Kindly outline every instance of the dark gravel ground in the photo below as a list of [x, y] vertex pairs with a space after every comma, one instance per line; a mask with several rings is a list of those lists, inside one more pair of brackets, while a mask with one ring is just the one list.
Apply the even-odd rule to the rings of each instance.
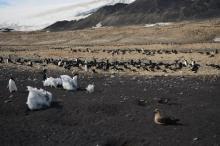
[[[24, 71], [19, 71], [12, 68], [8, 69], [0, 67], [0, 138], [1, 146], [10, 145], [20, 145], [24, 146], [37, 145], [52, 145], [95, 146], [144, 146], [150, 145], [155, 146], [159, 145], [166, 146], [186, 146], [190, 145], [207, 146], [220, 146], [220, 78], [208, 77], [146, 77], [116, 76], [112, 77], [103, 75], [97, 76], [79, 76], [79, 83], [82, 88], [87, 86], [90, 83], [95, 83], [95, 93], [89, 94], [84, 91], [68, 92], [61, 89], [45, 88], [49, 91], [52, 92], [57, 101], [49, 109], [31, 112], [26, 110], [26, 103], [28, 92], [25, 90], [27, 85], [43, 88], [41, 80], [42, 76], [40, 72]], [[179, 126], [163, 126], [154, 124], [153, 119], [153, 110], [158, 107], [162, 112], [180, 119], [183, 125]], [[6, 86], [10, 75], [14, 75], [19, 91], [11, 96]], [[168, 104], [161, 104], [157, 102], [157, 98], [168, 98]], [[65, 73], [59, 72], [49, 71], [48, 75], [56, 77]], [[139, 105], [137, 101], [141, 99], [147, 100], [145, 105]]]

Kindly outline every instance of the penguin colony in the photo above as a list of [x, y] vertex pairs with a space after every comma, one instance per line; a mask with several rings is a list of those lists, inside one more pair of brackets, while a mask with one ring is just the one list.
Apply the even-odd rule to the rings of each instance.
[[[197, 73], [200, 67], [204, 67], [199, 64], [193, 60], [179, 59], [172, 62], [161, 61], [159, 62], [148, 60], [133, 60], [133, 59], [125, 61], [112, 60], [104, 59], [100, 60], [96, 59], [84, 60], [79, 58], [71, 59], [55, 59], [51, 58], [39, 59], [30, 59], [19, 57], [15, 58], [7, 57], [9, 58], [0, 57], [0, 63], [11, 63], [30, 66], [32, 67], [35, 64], [40, 64], [46, 67], [49, 63], [65, 69], [69, 70], [74, 67], [81, 68], [86, 72], [91, 71], [95, 74], [97, 70], [108, 71], [113, 70], [123, 72], [127, 71], [136, 72], [143, 70], [151, 72], [155, 72], [160, 70], [164, 72], [171, 71], [177, 71], [185, 68], [195, 73]], [[28, 86], [27, 88], [29, 92], [27, 103], [29, 110], [35, 110], [49, 107], [53, 99], [52, 93], [42, 89], [39, 89]], [[56, 88], [61, 87], [66, 90], [71, 91], [77, 91], [78, 87], [77, 82], [77, 76], [71, 77], [67, 75], [62, 75], [58, 78], [51, 77], [47, 78], [44, 72], [44, 78], [43, 85], [52, 87]], [[180, 53], [176, 50], [166, 51], [168, 50], [149, 50], [137, 49], [121, 50], [103, 50], [101, 51], [106, 52], [112, 56], [134, 52], [142, 53], [147, 56], [152, 56], [156, 54], [176, 54]], [[160, 125], [175, 125], [179, 124], [179, 119], [163, 116], [159, 110], [155, 108], [154, 123]], [[18, 91], [14, 80], [12, 77], [9, 81], [9, 86], [8, 86], [10, 93]], [[208, 52], [198, 52], [198, 53], [206, 55], [213, 57], [218, 54], [218, 50], [214, 51]], [[94, 92], [95, 84], [90, 84], [84, 89], [89, 93]], [[85, 52], [96, 53], [95, 50], [88, 50], [90, 49], [83, 50], [77, 49], [79, 50], [70, 50], [73, 52]], [[216, 64], [207, 64], [205, 65], [220, 70], [220, 65]], [[187, 51], [183, 53], [193, 53]]]
[[[163, 71], [161, 72], [178, 71], [183, 69], [187, 69], [192, 72], [197, 73], [200, 68], [205, 66], [220, 70], [220, 65], [216, 64], [211, 64], [201, 65], [191, 59], [189, 60], [184, 59], [179, 59], [171, 61], [153, 61], [145, 59], [146, 60], [136, 60], [132, 59], [123, 61], [119, 60], [99, 59], [94, 58], [89, 60], [80, 58], [68, 59], [61, 58], [61, 59], [48, 58], [42, 59], [34, 59], [18, 57], [8, 57], [6, 58], [0, 57], [0, 63], [12, 63], [29, 66], [33, 66], [35, 64], [39, 64], [44, 66], [52, 64], [65, 69], [70, 70], [73, 68], [78, 68], [86, 72], [91, 71], [89, 72], [97, 73], [97, 71], [106, 71], [131, 72], [147, 71], [152, 72]], [[179, 52], [176, 50], [167, 51], [169, 50], [154, 50], [132, 49], [118, 49], [116, 50], [101, 50], [104, 52], [108, 53], [109, 55], [116, 56], [120, 54], [125, 55], [123, 54], [128, 54], [134, 52], [140, 53], [147, 56], [153, 56], [156, 54], [168, 54], [189, 53], [193, 53], [189, 51], [182, 52], [184, 51]], [[205, 52], [198, 52], [198, 53], [206, 55], [213, 58], [213, 55], [218, 54], [218, 50], [213, 51]], [[97, 50], [91, 50], [87, 49], [83, 50], [77, 49], [79, 50], [70, 50], [73, 52], [84, 52], [97, 53]]]

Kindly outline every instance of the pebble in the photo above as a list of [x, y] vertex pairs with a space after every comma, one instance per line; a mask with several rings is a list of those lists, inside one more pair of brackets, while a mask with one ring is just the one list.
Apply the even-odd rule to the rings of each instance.
[[4, 103], [8, 103], [13, 101], [12, 100], [5, 100]]
[[200, 138], [197, 137], [193, 138], [193, 141], [198, 141], [199, 139]]
[[11, 95], [7, 98], [13, 98], [14, 96], [15, 95]]

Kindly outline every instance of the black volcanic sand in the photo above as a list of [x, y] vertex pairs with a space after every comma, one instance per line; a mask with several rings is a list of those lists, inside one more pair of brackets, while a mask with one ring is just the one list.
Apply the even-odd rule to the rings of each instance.
[[[79, 84], [82, 88], [86, 86], [90, 83], [95, 83], [95, 93], [89, 94], [84, 91], [70, 92], [61, 89], [45, 88], [52, 92], [57, 102], [53, 103], [51, 108], [38, 111], [27, 111], [26, 104], [28, 92], [25, 90], [27, 85], [43, 88], [41, 80], [42, 76], [39, 71], [35, 73], [28, 71], [20, 71], [13, 69], [7, 69], [0, 67], [0, 83], [1, 87], [0, 94], [0, 138], [1, 146], [8, 145], [28, 145], [50, 145], [99, 146], [105, 145], [108, 146], [145, 146], [149, 145], [186, 146], [190, 145], [209, 146], [220, 146], [220, 78], [206, 77], [133, 77], [121, 77], [117, 76], [113, 77], [107, 76], [79, 76]], [[183, 125], [175, 126], [163, 126], [154, 124], [153, 119], [153, 110], [158, 107], [162, 112], [180, 119]], [[19, 91], [11, 96], [6, 86], [10, 75], [14, 75]], [[155, 98], [169, 98], [168, 104], [159, 104]], [[50, 76], [57, 77], [63, 73], [59, 73], [48, 71]], [[138, 104], [138, 99], [146, 99], [146, 105]]]

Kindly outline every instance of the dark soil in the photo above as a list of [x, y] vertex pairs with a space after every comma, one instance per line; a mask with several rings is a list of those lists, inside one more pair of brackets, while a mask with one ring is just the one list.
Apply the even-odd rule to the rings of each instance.
[[[0, 138], [1, 146], [10, 145], [20, 145], [24, 146], [37, 145], [52, 145], [95, 146], [145, 146], [149, 145], [156, 146], [156, 145], [179, 146], [197, 145], [202, 146], [220, 146], [220, 78], [208, 77], [133, 77], [129, 76], [125, 77], [115, 76], [79, 76], [79, 83], [81, 88], [85, 87], [90, 83], [95, 83], [95, 92], [91, 94], [84, 91], [70, 92], [61, 89], [45, 88], [52, 93], [56, 99], [50, 108], [38, 111], [27, 111], [26, 102], [28, 93], [25, 86], [42, 87], [42, 76], [40, 72], [22, 71], [11, 69], [7, 69], [0, 67], [0, 83], [1, 87], [0, 94]], [[179, 118], [183, 125], [175, 126], [163, 126], [154, 124], [153, 119], [153, 112], [155, 108], [159, 108], [164, 113]], [[6, 87], [9, 79], [11, 75], [15, 78], [19, 91], [11, 95]], [[57, 77], [62, 74], [67, 74], [48, 71], [49, 76]], [[165, 102], [157, 102], [162, 98], [168, 99]], [[144, 103], [138, 100], [145, 100]]]

